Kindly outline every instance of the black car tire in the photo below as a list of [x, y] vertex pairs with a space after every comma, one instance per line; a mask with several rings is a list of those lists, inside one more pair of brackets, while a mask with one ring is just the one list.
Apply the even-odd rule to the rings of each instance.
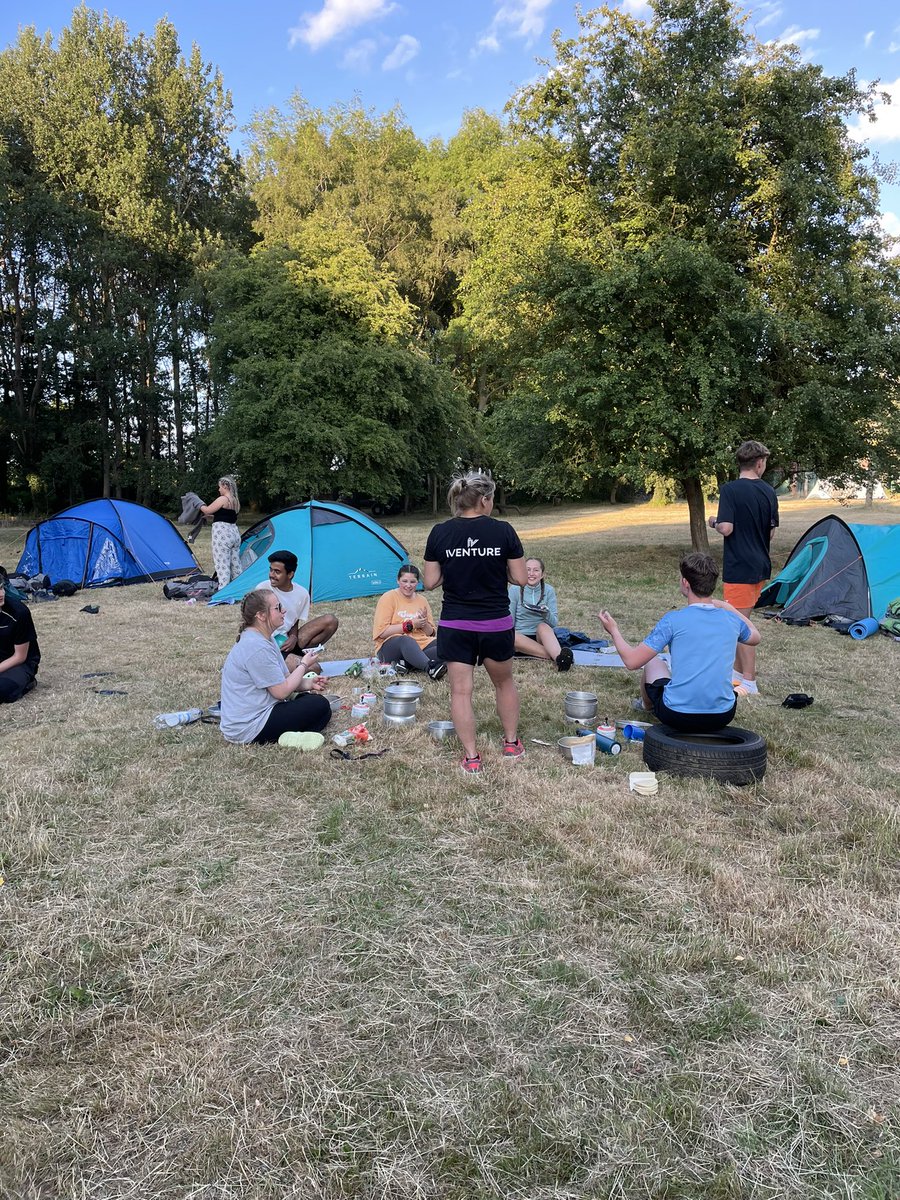
[[764, 777], [767, 763], [767, 749], [765, 740], [755, 732], [732, 726], [715, 732], [699, 734], [685, 733], [663, 726], [651, 726], [646, 731], [643, 743], [643, 760], [650, 769], [674, 774], [702, 776], [737, 785], [748, 785]]

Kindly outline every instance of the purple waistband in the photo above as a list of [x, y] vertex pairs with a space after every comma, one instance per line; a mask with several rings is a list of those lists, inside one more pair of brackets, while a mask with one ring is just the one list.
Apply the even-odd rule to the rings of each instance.
[[439, 626], [460, 630], [485, 633], [500, 632], [512, 629], [514, 625], [513, 616], [510, 614], [503, 617], [484, 620], [451, 620], [440, 618]]

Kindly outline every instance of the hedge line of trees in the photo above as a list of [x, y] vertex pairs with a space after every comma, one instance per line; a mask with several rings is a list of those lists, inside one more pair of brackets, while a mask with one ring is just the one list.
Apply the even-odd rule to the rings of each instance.
[[187, 485], [207, 490], [218, 472], [237, 471], [245, 499], [269, 506], [323, 493], [417, 501], [458, 462], [488, 462], [508, 489], [537, 498], [576, 498], [659, 476], [675, 480], [689, 501], [695, 542], [703, 544], [702, 498], [709, 479], [731, 468], [730, 448], [747, 435], [768, 441], [780, 460], [830, 475], [861, 470], [897, 478], [900, 274], [878, 225], [878, 186], [866, 152], [847, 130], [872, 110], [878, 91], [802, 62], [794, 49], [757, 44], [727, 0], [656, 0], [648, 22], [605, 9], [581, 15], [579, 36], [556, 40], [552, 70], [511, 98], [504, 118], [470, 111], [450, 141], [422, 143], [397, 110], [377, 115], [350, 104], [321, 113], [296, 96], [286, 112], [267, 112], [253, 123], [243, 159], [232, 151], [233, 120], [225, 83], [196, 46], [185, 56], [170, 22], [132, 38], [123, 23], [81, 6], [55, 44], [28, 29], [0, 55], [0, 493], [0, 509], [52, 509], [91, 494], [123, 495], [166, 508]]

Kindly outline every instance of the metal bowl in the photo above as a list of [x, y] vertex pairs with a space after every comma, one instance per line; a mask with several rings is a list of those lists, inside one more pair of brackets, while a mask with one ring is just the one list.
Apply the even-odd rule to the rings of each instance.
[[336, 714], [341, 708], [343, 703], [342, 699], [339, 695], [331, 693], [322, 693], [323, 697], [329, 702], [333, 714]]
[[418, 700], [423, 695], [424, 689], [419, 683], [411, 682], [394, 683], [386, 687], [384, 694], [385, 700]]
[[420, 685], [413, 683], [393, 684], [385, 689], [383, 705], [383, 715], [399, 718], [415, 718], [418, 703], [424, 690]]
[[427, 728], [431, 736], [438, 741], [442, 741], [455, 735], [455, 727], [452, 721], [446, 720], [440, 720], [438, 721], [432, 721], [427, 724]]
[[594, 693], [578, 691], [571, 691], [565, 694], [565, 713], [567, 717], [585, 720], [589, 720], [596, 716], [598, 704], [598, 697]]
[[398, 716], [392, 715], [386, 711], [382, 712], [382, 721], [385, 725], [394, 726], [406, 726], [415, 724], [416, 720], [415, 714], [404, 716]]
[[573, 755], [573, 748], [577, 745], [588, 745], [590, 742], [590, 757], [589, 762], [593, 762], [595, 755], [596, 748], [593, 736], [592, 734], [590, 738], [582, 736], [566, 736], [557, 740], [557, 747], [561, 755], [570, 762], [574, 762]]

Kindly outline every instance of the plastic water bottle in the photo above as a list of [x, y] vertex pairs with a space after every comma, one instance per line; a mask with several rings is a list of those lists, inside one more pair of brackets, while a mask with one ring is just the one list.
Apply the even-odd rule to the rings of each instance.
[[203, 711], [198, 708], [176, 712], [160, 714], [154, 717], [154, 725], [157, 730], [162, 730], [176, 728], [180, 726], [194, 723], [200, 719]]

